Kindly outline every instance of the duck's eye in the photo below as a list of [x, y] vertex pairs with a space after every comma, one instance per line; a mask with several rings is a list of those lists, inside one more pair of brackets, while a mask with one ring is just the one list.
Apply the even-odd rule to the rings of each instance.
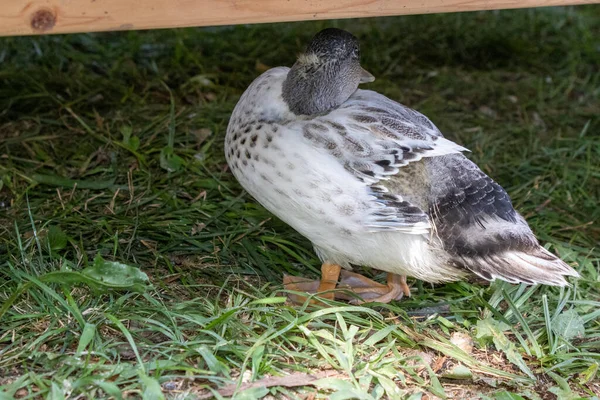
[[360, 55], [359, 48], [359, 47], [355, 45], [353, 48], [352, 55], [352, 57], [358, 59]]

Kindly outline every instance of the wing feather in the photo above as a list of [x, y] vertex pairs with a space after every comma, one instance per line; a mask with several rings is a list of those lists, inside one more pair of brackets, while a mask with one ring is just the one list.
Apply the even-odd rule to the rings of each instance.
[[333, 156], [364, 185], [372, 198], [372, 207], [364, 222], [368, 229], [375, 231], [399, 230], [417, 234], [427, 233], [431, 225], [427, 213], [407, 200], [404, 193], [392, 193], [377, 183], [394, 177], [405, 166], [425, 158], [458, 153], [468, 150], [444, 138], [441, 133], [427, 117], [384, 96], [372, 91], [358, 90], [343, 106], [323, 116], [300, 122], [304, 138], [310, 140], [314, 145], [327, 151]]

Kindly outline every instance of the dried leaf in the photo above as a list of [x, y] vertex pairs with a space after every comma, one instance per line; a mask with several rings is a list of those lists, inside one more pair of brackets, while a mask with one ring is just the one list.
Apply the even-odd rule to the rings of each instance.
[[[325, 378], [331, 378], [341, 380], [341, 378], [345, 376], [334, 372], [322, 371], [314, 374], [296, 373], [281, 377], [267, 377], [253, 382], [241, 384], [242, 385], [234, 384], [228, 385], [218, 390], [218, 394], [222, 396], [228, 397], [236, 394], [236, 399], [240, 393], [253, 388], [266, 388], [278, 386], [291, 388], [292, 387], [309, 386], [307, 385], [315, 386]], [[198, 399], [209, 399], [215, 397], [210, 393], [206, 393], [199, 396]]]
[[470, 335], [462, 332], [456, 331], [451, 335], [450, 342], [468, 354], [471, 354], [473, 349], [473, 341]]

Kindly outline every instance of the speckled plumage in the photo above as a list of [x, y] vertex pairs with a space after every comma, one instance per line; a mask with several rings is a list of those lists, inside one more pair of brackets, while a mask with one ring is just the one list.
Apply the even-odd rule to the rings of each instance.
[[565, 275], [578, 276], [574, 270], [540, 246], [525, 221], [513, 208], [508, 194], [461, 153], [466, 149], [446, 139], [427, 117], [374, 91], [356, 90], [336, 107], [313, 115], [300, 115], [290, 110], [290, 88], [285, 88], [290, 68], [278, 67], [265, 72], [252, 83], [240, 99], [231, 117], [225, 143], [227, 162], [238, 181], [259, 203], [309, 239], [322, 260], [349, 268], [353, 265], [363, 265], [400, 275], [406, 275], [432, 282], [457, 280], [473, 273], [489, 281], [498, 278], [513, 282], [566, 285]]

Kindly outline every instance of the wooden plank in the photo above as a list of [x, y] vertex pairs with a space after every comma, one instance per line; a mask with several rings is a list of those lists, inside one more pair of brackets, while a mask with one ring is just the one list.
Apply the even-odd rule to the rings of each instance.
[[467, 11], [599, 3], [599, 0], [30, 0], [0, 0], [0, 36], [13, 35], [50, 34], [80, 32], [220, 25], [363, 17]]

